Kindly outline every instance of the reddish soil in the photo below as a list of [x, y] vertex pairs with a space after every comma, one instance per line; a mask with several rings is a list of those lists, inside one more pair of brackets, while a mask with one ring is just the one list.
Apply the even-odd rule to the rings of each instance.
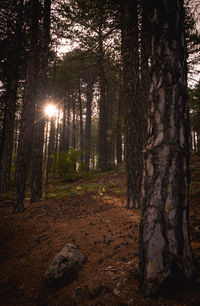
[[[21, 214], [12, 214], [11, 204], [1, 203], [0, 210], [0, 244], [1, 248], [0, 259], [0, 305], [53, 305], [179, 305], [200, 305], [200, 282], [196, 281], [187, 286], [164, 292], [156, 297], [144, 297], [139, 288], [138, 259], [138, 230], [140, 219], [140, 210], [132, 211], [125, 208], [125, 196], [114, 196], [110, 191], [102, 196], [94, 193], [44, 200], [34, 204], [25, 203], [26, 211]], [[86, 262], [79, 272], [78, 277], [69, 284], [59, 289], [47, 289], [44, 280], [44, 273], [54, 257], [67, 243], [74, 243], [86, 256]], [[197, 219], [194, 215], [195, 209], [200, 207], [198, 194], [191, 197], [193, 207], [191, 219], [192, 244], [197, 260], [200, 260], [200, 237]]]

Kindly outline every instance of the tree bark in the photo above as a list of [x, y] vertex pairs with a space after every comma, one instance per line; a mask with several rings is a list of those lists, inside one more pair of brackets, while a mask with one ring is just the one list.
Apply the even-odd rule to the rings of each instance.
[[71, 144], [72, 142], [72, 146], [75, 150], [76, 146], [76, 100], [74, 96], [72, 96], [72, 110], [73, 114], [72, 123], [72, 139]]
[[119, 94], [117, 110], [117, 124], [116, 139], [116, 149], [117, 165], [123, 164], [122, 163], [122, 88], [121, 79], [120, 81], [120, 85]]
[[51, 169], [52, 161], [51, 155], [55, 154], [55, 119], [52, 115], [50, 122], [50, 128], [49, 141], [48, 145], [47, 160], [46, 170], [45, 187], [45, 191], [47, 194], [48, 190], [49, 174]]
[[99, 155], [99, 159], [98, 161], [99, 167], [102, 171], [106, 171], [107, 169], [107, 131], [106, 110], [106, 105], [105, 86], [105, 82], [104, 61], [104, 57], [103, 42], [103, 38], [102, 27], [100, 23], [99, 28], [98, 44], [99, 68], [99, 72], [100, 92], [100, 96], [99, 111], [100, 109], [99, 116], [99, 137], [98, 135], [99, 141], [99, 149], [98, 147]]
[[67, 108], [67, 102], [65, 98], [63, 101], [63, 114], [62, 127], [60, 139], [60, 152], [61, 152], [65, 151], [66, 133], [66, 124]]
[[68, 94], [67, 105], [67, 119], [66, 134], [65, 147], [65, 151], [69, 152], [67, 151], [69, 151], [70, 143], [71, 125], [71, 102], [70, 97]]
[[86, 94], [87, 105], [86, 103], [86, 117], [85, 136], [85, 167], [86, 171], [89, 171], [90, 160], [91, 140], [91, 125], [92, 107], [93, 91], [94, 85], [94, 81], [92, 77], [90, 75], [87, 83]]
[[106, 92], [106, 110], [107, 108], [106, 112], [107, 130], [106, 135], [107, 133], [107, 170], [113, 169], [115, 164], [115, 139], [116, 135], [113, 133], [114, 113], [114, 105], [116, 102], [116, 95], [113, 88], [111, 86], [113, 86], [113, 84], [110, 85], [110, 89], [109, 86]]
[[47, 75], [48, 62], [48, 58], [50, 38], [50, 18], [51, 4], [51, 0], [45, 0], [43, 10], [43, 21], [41, 37], [40, 48], [39, 70], [38, 83], [37, 81], [38, 87], [37, 103], [36, 120], [34, 126], [33, 149], [32, 159], [31, 174], [31, 190], [30, 203], [38, 201], [42, 198], [42, 191], [43, 173], [42, 169], [43, 163], [43, 156], [44, 134], [45, 122], [43, 113], [44, 111], [44, 105], [46, 97]]
[[152, 293], [158, 290], [165, 281], [185, 276], [192, 277], [195, 271], [188, 230], [188, 201], [189, 179], [189, 137], [187, 93], [186, 58], [184, 31], [184, 18], [183, 1], [177, 0], [171, 1], [159, 0], [152, 0], [144, 4], [149, 7], [147, 17], [151, 26], [149, 30], [151, 34], [151, 65], [150, 100], [148, 116], [148, 141], [145, 153], [144, 201], [140, 234], [140, 267], [142, 275], [142, 285], [146, 293]]
[[81, 152], [80, 153], [80, 158], [81, 168], [83, 165], [83, 155], [84, 141], [83, 124], [82, 106], [81, 95], [81, 89], [80, 78], [79, 76], [78, 83], [78, 92], [79, 108], [80, 125], [80, 148]]
[[33, 127], [35, 116], [36, 89], [37, 60], [37, 52], [38, 30], [38, 23], [39, 19], [38, 15], [39, 7], [39, 1], [32, 0], [31, 3], [32, 8], [31, 15], [31, 40], [29, 56], [27, 66], [26, 84], [25, 85], [24, 100], [22, 112], [20, 133], [16, 164], [15, 180], [14, 195], [14, 205], [13, 212], [15, 213], [24, 211], [24, 203], [26, 180], [27, 174], [29, 167], [31, 155], [32, 145]]
[[6, 94], [6, 103], [4, 115], [3, 131], [1, 136], [0, 155], [0, 193], [6, 193], [8, 188], [8, 184], [10, 179], [10, 171], [12, 158], [13, 144], [13, 137], [15, 121], [16, 104], [17, 98], [18, 77], [18, 73], [20, 61], [21, 46], [22, 24], [23, 0], [16, 3], [17, 7], [17, 11], [16, 26], [14, 35], [15, 47], [14, 53], [12, 56], [7, 79]]
[[138, 90], [139, 92], [139, 69], [138, 46], [138, 1], [128, 0], [122, 3], [122, 46], [123, 68], [123, 91], [124, 113], [125, 150], [127, 191], [127, 208], [139, 208], [140, 206], [142, 176], [142, 146], [143, 142], [142, 137], [143, 133], [142, 131], [143, 109], [139, 99]]

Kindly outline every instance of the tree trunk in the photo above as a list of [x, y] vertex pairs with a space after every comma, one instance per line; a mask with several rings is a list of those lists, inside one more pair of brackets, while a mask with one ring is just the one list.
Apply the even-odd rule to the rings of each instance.
[[98, 45], [99, 51], [98, 49], [99, 55], [98, 53], [99, 59], [99, 69], [100, 73], [99, 77], [100, 81], [100, 98], [99, 111], [100, 109], [99, 116], [99, 137], [98, 135], [99, 141], [99, 161], [98, 159], [99, 166], [102, 171], [106, 171], [107, 169], [107, 132], [106, 111], [106, 105], [105, 86], [105, 82], [104, 61], [103, 41], [103, 37], [102, 28], [100, 24], [99, 29], [99, 38]]
[[49, 175], [51, 168], [52, 162], [52, 158], [51, 158], [54, 153], [55, 155], [55, 145], [55, 119], [52, 115], [50, 122], [50, 131], [48, 147], [47, 158], [46, 172], [45, 185], [45, 193], [49, 192], [48, 191], [48, 187]]
[[82, 107], [81, 94], [81, 90], [80, 77], [78, 80], [78, 93], [79, 107], [80, 123], [80, 150], [81, 150], [80, 154], [80, 158], [81, 168], [83, 165], [83, 153], [84, 143], [83, 139], [84, 141], [83, 126], [83, 122]]
[[142, 138], [143, 133], [142, 131], [143, 109], [139, 99], [138, 91], [139, 89], [139, 70], [138, 47], [138, 12], [137, 14], [138, 1], [126, 0], [128, 1], [123, 2], [122, 15], [122, 45], [123, 67], [123, 89], [124, 111], [125, 118], [124, 122], [125, 142], [125, 157], [126, 163], [127, 185], [127, 208], [139, 208], [140, 206], [142, 175], [142, 147], [143, 143]]
[[51, 0], [44, 0], [43, 16], [43, 20], [42, 35], [40, 46], [39, 74], [38, 81], [37, 109], [36, 116], [36, 120], [34, 128], [33, 147], [32, 161], [31, 174], [31, 190], [30, 203], [38, 201], [42, 198], [42, 191], [43, 173], [42, 169], [43, 163], [43, 155], [44, 135], [45, 121], [43, 117], [45, 99], [46, 99], [47, 72], [48, 64], [48, 58], [50, 38], [50, 18], [51, 4]]
[[121, 79], [120, 81], [120, 85], [119, 94], [117, 110], [117, 122], [116, 127], [117, 125], [116, 138], [116, 149], [117, 165], [123, 164], [122, 163], [122, 92]]
[[56, 129], [55, 134], [56, 134], [55, 137], [55, 162], [54, 175], [56, 172], [58, 162], [59, 150], [59, 146], [60, 130], [60, 112], [58, 112], [56, 118], [56, 126], [55, 131]]
[[40, 118], [40, 110], [38, 115], [38, 113], [36, 113], [38, 120], [35, 125], [33, 143], [32, 161], [31, 168], [31, 176], [30, 181], [31, 185], [30, 196], [30, 203], [36, 202], [41, 200], [42, 196], [42, 191], [43, 173], [42, 169], [43, 165], [43, 155], [44, 135], [44, 130], [45, 122], [43, 118]]
[[73, 114], [72, 125], [72, 146], [75, 150], [76, 146], [76, 100], [74, 96], [72, 96], [72, 110]]
[[60, 152], [61, 152], [65, 151], [66, 133], [66, 124], [67, 108], [67, 103], [66, 99], [64, 99], [63, 104], [63, 114], [62, 127], [60, 139]]
[[65, 151], [69, 152], [67, 151], [69, 151], [70, 143], [71, 125], [71, 102], [70, 97], [68, 94], [67, 105], [67, 119], [66, 134], [65, 147]]
[[0, 171], [0, 193], [6, 193], [8, 188], [8, 184], [10, 179], [10, 172], [12, 156], [13, 144], [13, 136], [15, 119], [16, 105], [17, 81], [18, 83], [17, 77], [16, 73], [13, 79], [8, 81], [7, 88], [7, 96], [5, 110], [4, 118], [3, 129], [1, 137], [1, 148]]
[[3, 128], [3, 132], [1, 136], [0, 163], [0, 193], [6, 193], [8, 188], [8, 184], [10, 179], [10, 171], [12, 158], [13, 144], [13, 137], [15, 121], [16, 103], [17, 98], [18, 76], [19, 65], [20, 61], [21, 45], [22, 23], [23, 1], [24, 0], [20, 0], [17, 6], [16, 30], [14, 34], [15, 46], [14, 54], [12, 54], [11, 64], [10, 65], [10, 69], [7, 81], [6, 92], [6, 104], [5, 108]]
[[38, 30], [38, 25], [39, 1], [32, 0], [31, 3], [32, 7], [31, 26], [31, 42], [29, 56], [27, 66], [26, 84], [25, 85], [24, 100], [22, 112], [20, 133], [16, 164], [15, 182], [14, 193], [14, 204], [13, 213], [24, 211], [24, 205], [25, 189], [27, 173], [29, 168], [32, 146], [33, 127], [35, 114], [36, 90], [37, 63], [37, 52]]
[[152, 0], [144, 3], [149, 9], [147, 17], [150, 23], [151, 43], [151, 66], [150, 99], [148, 118], [148, 141], [145, 153], [144, 203], [142, 213], [142, 220], [140, 232], [140, 267], [142, 275], [142, 284], [146, 293], [152, 293], [158, 290], [165, 280], [174, 279], [178, 282], [178, 277], [192, 277], [195, 271], [188, 233], [188, 201], [189, 179], [189, 136], [187, 94], [186, 57], [184, 30], [184, 19], [183, 2], [178, 0], [171, 1], [159, 0], [161, 1]]
[[87, 102], [86, 109], [86, 117], [85, 136], [85, 167], [86, 171], [89, 171], [90, 159], [90, 153], [91, 147], [90, 149], [91, 143], [91, 123], [92, 107], [93, 91], [94, 85], [94, 81], [91, 76], [90, 76], [88, 80], [86, 91], [86, 98]]
[[113, 88], [108, 88], [106, 96], [107, 106], [106, 116], [107, 126], [107, 170], [113, 169], [115, 164], [115, 136], [117, 136], [113, 133], [114, 111], [114, 105], [116, 102], [116, 96], [114, 92]]

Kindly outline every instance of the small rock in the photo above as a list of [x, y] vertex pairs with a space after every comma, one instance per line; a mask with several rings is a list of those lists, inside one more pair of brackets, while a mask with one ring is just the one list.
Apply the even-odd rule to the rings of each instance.
[[119, 296], [120, 296], [120, 292], [119, 289], [115, 288], [114, 289], [113, 291], [114, 295]]
[[68, 283], [74, 279], [74, 278], [77, 274], [85, 259], [84, 255], [76, 246], [71, 244], [67, 244], [54, 258], [51, 264], [48, 268], [45, 273], [45, 282], [48, 287], [59, 287]]

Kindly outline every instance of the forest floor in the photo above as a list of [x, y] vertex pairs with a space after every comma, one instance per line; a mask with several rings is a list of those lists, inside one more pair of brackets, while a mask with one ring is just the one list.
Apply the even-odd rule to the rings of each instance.
[[[49, 196], [40, 202], [32, 204], [25, 203], [26, 211], [21, 214], [13, 214], [10, 199], [0, 198], [0, 305], [79, 305], [200, 305], [200, 280], [183, 287], [176, 286], [154, 297], [145, 298], [139, 288], [138, 259], [138, 232], [140, 220], [140, 210], [131, 211], [126, 208], [125, 181], [125, 174], [123, 168], [105, 173], [94, 173], [74, 183], [62, 183], [55, 179], [51, 183]], [[77, 278], [67, 285], [59, 289], [49, 289], [45, 286], [44, 273], [54, 257], [67, 243], [73, 243], [84, 253], [87, 259], [84, 265], [80, 270]], [[191, 170], [192, 178], [190, 199], [191, 205], [190, 219], [191, 227], [191, 242], [198, 264], [200, 263], [200, 155], [192, 154]]]

